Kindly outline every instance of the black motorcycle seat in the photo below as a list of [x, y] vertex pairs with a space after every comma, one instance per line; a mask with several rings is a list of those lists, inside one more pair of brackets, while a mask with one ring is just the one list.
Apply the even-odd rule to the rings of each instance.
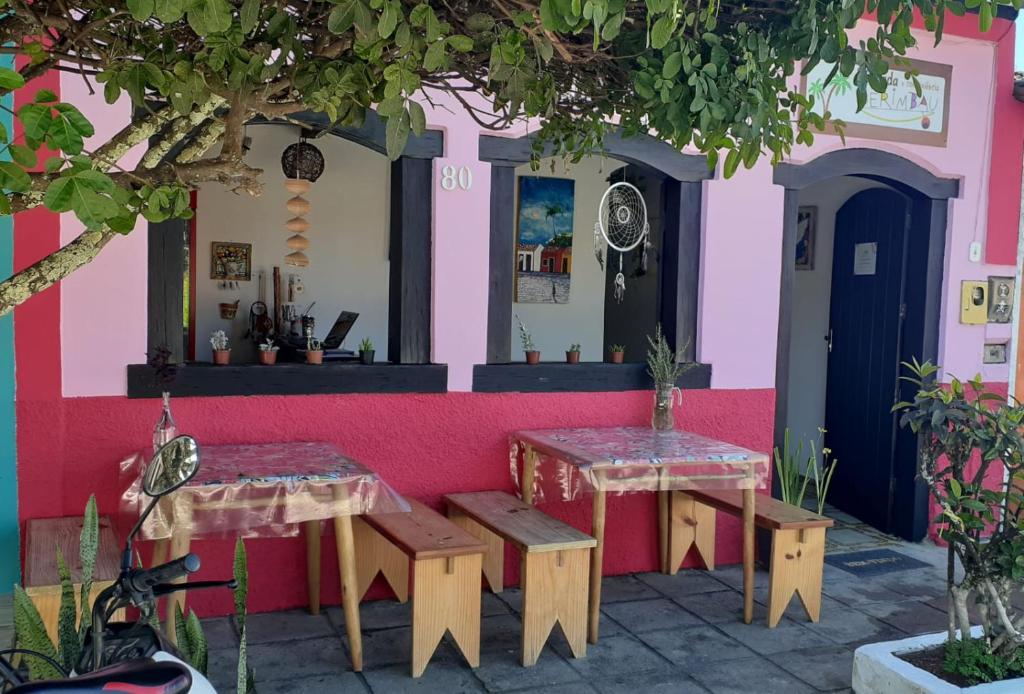
[[185, 666], [174, 662], [158, 662], [148, 659], [138, 659], [109, 666], [82, 676], [61, 680], [31, 682], [12, 689], [9, 694], [56, 694], [68, 692], [95, 694], [121, 693], [126, 694], [185, 694], [191, 689], [192, 679], [190, 672]]

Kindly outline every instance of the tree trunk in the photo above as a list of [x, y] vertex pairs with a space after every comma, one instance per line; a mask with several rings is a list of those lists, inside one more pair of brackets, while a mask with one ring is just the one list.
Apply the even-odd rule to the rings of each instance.
[[0, 316], [8, 314], [16, 307], [35, 294], [48, 288], [82, 266], [92, 261], [116, 233], [107, 231], [86, 231], [65, 246], [0, 283]]

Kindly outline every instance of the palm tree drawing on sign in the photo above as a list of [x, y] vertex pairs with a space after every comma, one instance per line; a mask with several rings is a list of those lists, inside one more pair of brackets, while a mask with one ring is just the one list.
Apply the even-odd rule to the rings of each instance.
[[826, 86], [822, 79], [817, 79], [808, 86], [808, 95], [814, 97], [816, 101], [822, 100], [822, 114], [829, 112], [829, 108], [832, 97], [837, 94], [841, 96], [847, 93], [851, 89], [851, 84], [848, 78], [840, 73], [836, 73]]

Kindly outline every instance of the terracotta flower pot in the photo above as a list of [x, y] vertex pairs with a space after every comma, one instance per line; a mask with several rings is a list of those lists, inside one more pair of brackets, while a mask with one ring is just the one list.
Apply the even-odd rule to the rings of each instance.
[[259, 360], [261, 364], [266, 365], [272, 365], [276, 363], [277, 355], [277, 350], [259, 350]]
[[580, 351], [566, 351], [566, 362], [569, 364], [578, 364], [580, 359]]
[[365, 365], [372, 365], [374, 362], [375, 350], [360, 350], [359, 353], [360, 362]]
[[214, 363], [217, 365], [228, 365], [230, 362], [230, 354], [231, 350], [229, 349], [227, 350], [214, 350], [213, 353]]
[[536, 350], [526, 351], [525, 354], [527, 364], [534, 365], [538, 364], [540, 360], [540, 351]]
[[323, 360], [323, 350], [307, 350], [306, 355], [306, 362], [309, 364], [322, 364]]
[[618, 364], [622, 364], [624, 361], [624, 352], [620, 351], [615, 352], [610, 352], [610, 359], [611, 363]]

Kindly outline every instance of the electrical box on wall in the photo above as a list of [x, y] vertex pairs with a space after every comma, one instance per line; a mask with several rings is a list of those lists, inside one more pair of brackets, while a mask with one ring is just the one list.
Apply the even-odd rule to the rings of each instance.
[[985, 324], [988, 320], [988, 283], [984, 281], [963, 281], [961, 285], [961, 299], [960, 322], [964, 324]]

